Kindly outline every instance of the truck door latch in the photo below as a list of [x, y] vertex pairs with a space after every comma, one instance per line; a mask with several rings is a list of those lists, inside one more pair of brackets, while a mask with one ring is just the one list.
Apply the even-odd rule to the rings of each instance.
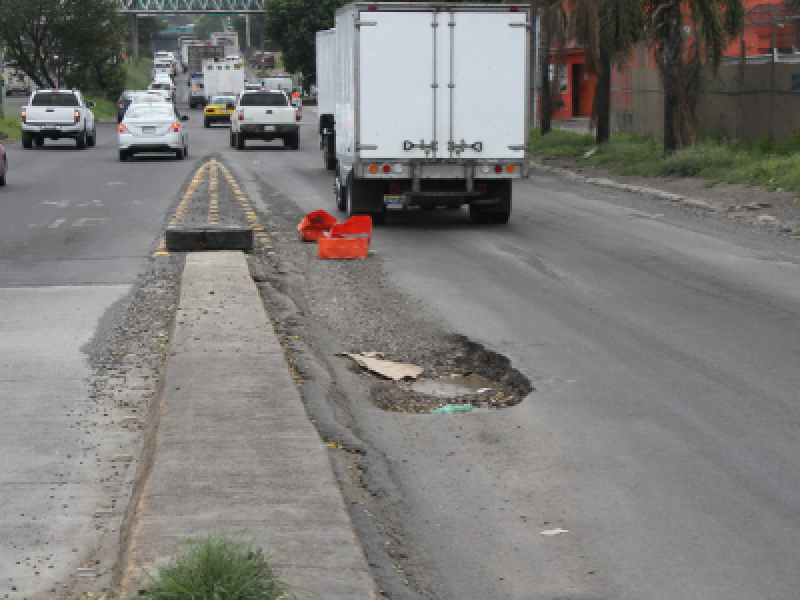
[[434, 152], [438, 151], [438, 141], [433, 141], [429, 144], [425, 144], [424, 140], [420, 140], [419, 144], [416, 144], [406, 139], [403, 144], [404, 151], [408, 151], [412, 150], [416, 148], [420, 149], [427, 153]]
[[461, 153], [467, 149], [471, 149], [477, 152], [482, 152], [483, 148], [483, 145], [481, 141], [478, 141], [471, 144], [467, 144], [463, 139], [458, 143], [452, 142], [452, 140], [448, 142], [448, 151], [453, 152], [457, 154]]

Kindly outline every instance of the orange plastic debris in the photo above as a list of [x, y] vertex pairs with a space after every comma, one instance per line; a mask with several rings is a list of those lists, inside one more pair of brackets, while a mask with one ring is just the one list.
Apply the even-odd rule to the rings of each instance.
[[303, 219], [297, 227], [297, 229], [303, 241], [317, 241], [325, 235], [334, 225], [338, 223], [337, 219], [324, 210], [318, 210], [306, 214]]
[[369, 243], [367, 238], [337, 238], [323, 237], [318, 240], [318, 258], [323, 259], [358, 259], [367, 257]]
[[346, 222], [334, 224], [327, 233], [318, 239], [318, 258], [325, 259], [349, 259], [366, 258], [368, 254], [368, 249], [371, 242], [372, 228], [372, 218], [365, 215], [352, 216]]
[[365, 237], [371, 244], [372, 230], [372, 218], [367, 215], [355, 215], [341, 223], [336, 223], [331, 227], [329, 235], [333, 238], [339, 237], [346, 238], [352, 238]]

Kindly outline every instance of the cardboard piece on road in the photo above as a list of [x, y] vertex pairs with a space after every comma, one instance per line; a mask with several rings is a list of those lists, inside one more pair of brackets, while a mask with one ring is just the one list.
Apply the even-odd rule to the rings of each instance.
[[416, 379], [424, 370], [424, 368], [410, 364], [390, 361], [380, 358], [380, 353], [374, 352], [365, 352], [363, 353], [344, 353], [341, 355], [351, 357], [357, 364], [370, 371], [392, 380], [397, 381], [405, 379]]

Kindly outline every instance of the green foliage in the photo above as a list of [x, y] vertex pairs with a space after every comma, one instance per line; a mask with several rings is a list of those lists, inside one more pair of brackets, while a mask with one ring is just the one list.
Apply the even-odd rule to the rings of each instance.
[[118, 4], [113, 0], [71, 0], [67, 3], [60, 0], [4, 0], [0, 22], [0, 39], [5, 40], [8, 60], [14, 63], [39, 86], [48, 87], [64, 81], [67, 73], [78, 73], [76, 77], [87, 76], [87, 70], [94, 73], [95, 80], [101, 85], [114, 84], [113, 68], [107, 67], [116, 61], [124, 40], [124, 20], [117, 12]]
[[194, 31], [200, 40], [206, 40], [210, 39], [210, 34], [214, 32], [219, 32], [224, 31], [224, 20], [223, 16], [210, 14], [198, 18], [194, 23]]
[[13, 116], [5, 116], [0, 119], [0, 132], [4, 132], [8, 135], [7, 142], [21, 139], [20, 118], [18, 114]]
[[155, 575], [151, 575], [145, 594], [135, 597], [144, 600], [245, 600], [277, 600], [290, 598], [288, 588], [275, 574], [265, 560], [260, 550], [255, 550], [249, 545], [233, 541], [227, 537], [210, 536], [201, 540], [188, 540], [185, 554], [173, 558], [169, 565], [158, 569]]
[[134, 65], [133, 61], [126, 62], [124, 66], [125, 72], [125, 89], [134, 90], [146, 89], [149, 83], [153, 63], [152, 59], [141, 59], [138, 66]]
[[265, 11], [267, 16], [266, 31], [267, 37], [277, 43], [282, 49], [282, 58], [286, 71], [293, 73], [303, 73], [305, 87], [316, 81], [316, 63], [315, 46], [316, 32], [333, 27], [335, 9], [347, 4], [347, 0], [265, 0]]
[[651, 177], [695, 177], [708, 180], [711, 184], [720, 182], [759, 185], [771, 190], [780, 189], [800, 192], [800, 135], [778, 142], [766, 137], [754, 143], [739, 141], [731, 143], [722, 138], [705, 138], [692, 147], [684, 148], [665, 156], [660, 140], [641, 136], [615, 134], [608, 143], [600, 146], [590, 158], [582, 158], [586, 151], [594, 146], [591, 136], [555, 129], [543, 137], [535, 127], [531, 133], [531, 153], [543, 157], [566, 157], [575, 159], [577, 164], [605, 169], [618, 174]]
[[113, 101], [103, 97], [93, 97], [89, 96], [86, 101], [95, 101], [96, 106], [91, 109], [96, 119], [109, 119], [114, 118], [115, 120], [117, 116], [116, 107], [116, 97]]

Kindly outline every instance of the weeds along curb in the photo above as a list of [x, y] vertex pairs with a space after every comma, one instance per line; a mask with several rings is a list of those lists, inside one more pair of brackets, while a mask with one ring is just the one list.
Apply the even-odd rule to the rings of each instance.
[[[632, 193], [654, 197], [694, 209], [722, 215], [735, 220], [742, 220], [743, 212], [735, 210], [720, 203], [682, 195], [654, 188], [627, 184], [605, 178], [589, 177], [562, 167], [549, 166], [535, 160], [531, 160], [531, 167], [544, 172], [556, 174], [575, 181], [579, 181], [599, 186], [626, 191]], [[784, 222], [767, 215], [761, 215], [757, 217], [746, 219], [752, 224], [789, 234], [800, 235], [800, 225], [796, 222]]]

